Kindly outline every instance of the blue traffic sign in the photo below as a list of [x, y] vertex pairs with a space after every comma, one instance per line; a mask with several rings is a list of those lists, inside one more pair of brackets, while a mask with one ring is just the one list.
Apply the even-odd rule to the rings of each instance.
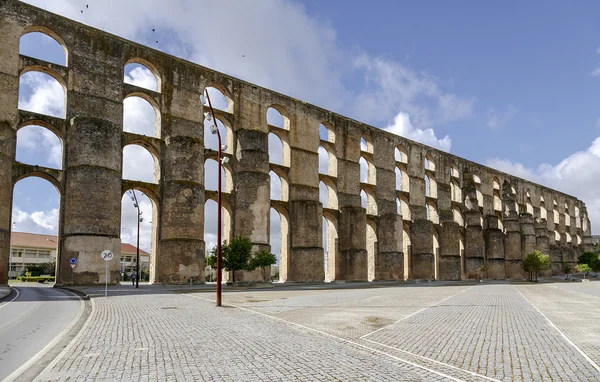
[[77, 259], [75, 258], [70, 258], [70, 264], [74, 265], [77, 264]]

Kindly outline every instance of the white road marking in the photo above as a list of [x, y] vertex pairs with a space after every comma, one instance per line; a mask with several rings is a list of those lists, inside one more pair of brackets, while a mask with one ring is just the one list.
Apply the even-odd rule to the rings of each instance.
[[443, 302], [449, 299], [467, 291], [471, 289], [477, 285], [474, 285], [457, 293], [441, 300], [432, 305], [428, 306], [410, 314], [409, 315], [398, 320], [388, 325], [382, 327], [372, 332], [366, 334], [360, 337], [360, 339], [364, 339], [368, 336], [373, 334], [398, 323], [411, 317], [422, 312]]
[[535, 310], [539, 312], [556, 331], [576, 350], [598, 371], [600, 372], [600, 367], [571, 340], [544, 314], [518, 289], [514, 284], [513, 286], [515, 289]]
[[16, 287], [11, 289], [14, 289], [16, 292], [16, 296], [9, 301], [2, 303], [2, 305], [0, 305], [0, 309], [4, 307], [18, 298], [20, 294], [19, 290]]
[[[250, 309], [230, 304], [222, 304], [225, 306], [229, 306], [272, 319], [276, 320], [320, 334], [327, 337], [333, 338], [339, 341], [351, 344], [386, 356], [393, 359], [430, 372], [457, 382], [467, 382], [465, 381], [448, 375], [443, 373], [395, 356], [380, 350], [349, 340], [309, 327], [280, 318]], [[188, 294], [183, 294], [186, 296], [205, 300], [213, 302], [216, 300]]]
[[81, 298], [81, 297], [67, 290], [62, 290], [75, 296], [79, 299], [80, 303], [80, 307], [77, 315], [65, 329], [60, 333], [49, 343], [35, 355], [7, 377], [2, 382], [11, 382], [15, 380], [23, 373], [38, 361], [60, 341], [75, 325], [84, 312], [85, 304]]

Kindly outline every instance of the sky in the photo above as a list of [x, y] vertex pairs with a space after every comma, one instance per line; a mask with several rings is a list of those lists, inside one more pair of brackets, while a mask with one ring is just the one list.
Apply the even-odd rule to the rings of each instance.
[[[597, 183], [600, 173], [600, 24], [595, 20], [600, 11], [600, 3], [547, 1], [517, 2], [404, 2], [374, 1], [367, 6], [355, 0], [302, 1], [298, 0], [180, 0], [171, 2], [144, 0], [90, 2], [77, 0], [31, 0], [27, 2], [84, 23], [328, 109], [431, 146], [574, 195], [587, 204], [594, 233], [600, 233], [600, 199]], [[55, 188], [46, 182], [29, 178], [18, 183], [14, 190], [13, 229], [44, 233], [57, 232], [58, 200]], [[60, 141], [42, 128], [29, 127], [18, 131], [17, 159], [51, 167], [61, 166]], [[22, 77], [19, 107], [60, 116], [63, 96], [61, 86], [36, 73]], [[155, 116], [152, 106], [139, 99], [126, 99], [123, 129], [154, 136]], [[153, 181], [152, 156], [138, 147], [127, 147], [125, 154], [124, 177]], [[26, 35], [21, 42], [21, 53], [65, 60], [62, 50], [47, 38]], [[136, 212], [127, 196], [123, 200], [122, 240], [135, 243]], [[146, 87], [156, 86], [152, 74], [142, 67], [126, 68], [126, 81]], [[142, 248], [150, 250], [151, 218], [142, 224]], [[214, 244], [215, 222], [208, 220], [207, 225], [207, 250]], [[143, 196], [141, 204], [146, 216], [152, 216], [152, 203]], [[216, 207], [208, 203], [206, 216], [215, 216]], [[226, 108], [226, 102], [215, 93], [218, 108]], [[215, 143], [208, 134], [207, 146]]]

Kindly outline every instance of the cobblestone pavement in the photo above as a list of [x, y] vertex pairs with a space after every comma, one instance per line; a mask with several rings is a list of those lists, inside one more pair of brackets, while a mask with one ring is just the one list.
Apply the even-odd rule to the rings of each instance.
[[[432, 381], [441, 380], [470, 381], [501, 380], [600, 381], [600, 372], [595, 367], [599, 333], [593, 317], [599, 317], [598, 298], [580, 291], [561, 289], [564, 284], [511, 285], [507, 284], [483, 284], [477, 285], [429, 283], [377, 288], [352, 289], [276, 288], [269, 290], [250, 290], [224, 293], [223, 302], [230, 307], [216, 308], [211, 300], [214, 293], [174, 293], [158, 288], [135, 290], [122, 287], [107, 297], [92, 296], [93, 311], [79, 335], [43, 373], [38, 380], [183, 380], [261, 381], [265, 380], [372, 381]], [[567, 288], [583, 288], [582, 283]]]

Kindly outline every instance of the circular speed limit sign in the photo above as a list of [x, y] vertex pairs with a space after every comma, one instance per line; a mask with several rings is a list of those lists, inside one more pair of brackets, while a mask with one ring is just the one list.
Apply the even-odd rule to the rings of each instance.
[[108, 261], [112, 260], [113, 256], [113, 254], [110, 250], [106, 250], [101, 253], [102, 260]]

